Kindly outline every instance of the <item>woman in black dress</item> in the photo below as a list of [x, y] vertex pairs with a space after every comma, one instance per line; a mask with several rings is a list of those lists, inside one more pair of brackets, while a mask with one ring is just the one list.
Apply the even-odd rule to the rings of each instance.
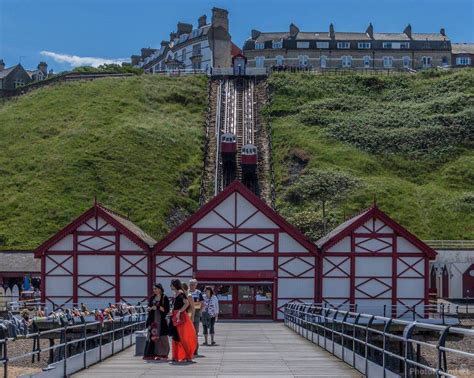
[[148, 335], [145, 347], [144, 359], [153, 360], [167, 359], [170, 349], [168, 337], [169, 332], [167, 318], [170, 308], [169, 298], [165, 294], [161, 284], [155, 284], [153, 290], [153, 294], [150, 298], [148, 305], [148, 315], [146, 323], [148, 330]]

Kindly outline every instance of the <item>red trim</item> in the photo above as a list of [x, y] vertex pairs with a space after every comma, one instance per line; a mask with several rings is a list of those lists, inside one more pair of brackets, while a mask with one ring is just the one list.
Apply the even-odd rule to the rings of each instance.
[[122, 274], [120, 267], [120, 234], [117, 230], [115, 233], [115, 284], [116, 288], [115, 293], [115, 302], [119, 303], [121, 295], [120, 286], [120, 278]]
[[75, 230], [73, 233], [73, 286], [72, 290], [73, 294], [72, 299], [73, 297], [73, 304], [76, 305], [78, 304], [78, 254], [77, 256], [78, 246], [77, 233]]
[[226, 281], [249, 280], [273, 280], [276, 275], [274, 271], [229, 271], [225, 270], [221, 271], [217, 270], [201, 270], [195, 272], [197, 279], [202, 280], [219, 280]]

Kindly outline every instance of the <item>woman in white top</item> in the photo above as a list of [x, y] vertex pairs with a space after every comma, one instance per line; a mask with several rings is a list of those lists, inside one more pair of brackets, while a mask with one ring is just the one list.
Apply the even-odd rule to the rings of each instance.
[[208, 332], [211, 336], [211, 345], [215, 345], [214, 336], [215, 332], [214, 327], [216, 320], [217, 322], [219, 311], [219, 307], [218, 300], [211, 287], [206, 287], [205, 292], [203, 306], [201, 316], [202, 321], [203, 325], [203, 331], [205, 339], [204, 345], [208, 345]]

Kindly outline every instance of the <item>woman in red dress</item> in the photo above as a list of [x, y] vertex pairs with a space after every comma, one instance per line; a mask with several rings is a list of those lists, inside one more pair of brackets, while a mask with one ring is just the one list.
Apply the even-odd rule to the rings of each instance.
[[173, 279], [171, 282], [171, 288], [175, 294], [175, 295], [169, 329], [172, 340], [172, 356], [173, 362], [192, 361], [197, 345], [197, 338], [193, 324], [186, 311], [186, 310], [190, 304], [188, 299], [182, 288], [181, 282], [177, 279]]

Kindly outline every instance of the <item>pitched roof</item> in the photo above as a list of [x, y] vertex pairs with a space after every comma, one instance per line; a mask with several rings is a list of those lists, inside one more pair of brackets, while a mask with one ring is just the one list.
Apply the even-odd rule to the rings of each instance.
[[9, 75], [19, 64], [16, 65], [8, 68], [3, 69], [5, 70], [0, 71], [0, 79], [2, 79]]
[[167, 236], [157, 243], [153, 249], [155, 253], [163, 249], [198, 221], [205, 216], [232, 194], [237, 192], [242, 196], [278, 226], [311, 252], [316, 252], [316, 246], [300, 231], [288, 222], [240, 182], [235, 180], [222, 191], [188, 218], [180, 225], [171, 231]]
[[97, 215], [102, 217], [126, 235], [136, 243], [146, 249], [152, 247], [156, 242], [156, 241], [127, 218], [108, 208], [99, 203], [94, 203], [94, 205], [39, 246], [34, 251], [36, 257], [38, 257], [49, 248], [57, 242], [73, 231], [82, 224], [91, 218]]
[[0, 272], [11, 272], [34, 273], [38, 273], [42, 270], [40, 266], [41, 262], [40, 260], [35, 258], [33, 251], [0, 251]]
[[328, 248], [333, 245], [365, 222], [373, 217], [379, 219], [385, 223], [399, 234], [416, 246], [431, 259], [435, 258], [437, 253], [428, 245], [391, 218], [374, 204], [370, 208], [366, 209], [354, 216], [344, 222], [316, 242], [317, 247], [321, 250]]
[[452, 53], [455, 54], [474, 54], [474, 43], [453, 43], [452, 46]]

